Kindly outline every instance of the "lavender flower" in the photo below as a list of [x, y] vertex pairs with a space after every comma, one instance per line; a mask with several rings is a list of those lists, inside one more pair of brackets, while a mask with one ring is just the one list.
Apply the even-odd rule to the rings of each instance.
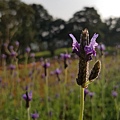
[[46, 61], [45, 60], [45, 64], [44, 62], [42, 66], [44, 67], [44, 75], [47, 76], [47, 68], [50, 67], [50, 63]]
[[9, 68], [10, 70], [14, 70], [16, 67], [15, 65], [11, 64], [10, 63]]
[[35, 120], [40, 117], [39, 116], [39, 115], [36, 111], [35, 113], [31, 114], [31, 118], [34, 120]]
[[90, 92], [87, 94], [91, 97], [89, 98], [94, 98], [92, 97], [96, 94], [94, 92]]
[[9, 48], [11, 52], [15, 50], [13, 50], [14, 47], [13, 46], [9, 46]]
[[100, 43], [97, 47], [100, 51], [104, 51], [106, 48], [104, 44]]
[[53, 72], [57, 75], [58, 81], [60, 81], [60, 79], [59, 75], [61, 72], [62, 71], [58, 68]]
[[29, 53], [31, 51], [30, 47], [27, 47], [26, 49], [26, 53]]
[[29, 108], [29, 103], [32, 99], [32, 92], [29, 92], [29, 94], [27, 90], [25, 95], [24, 93], [22, 97], [23, 97], [23, 98], [26, 102], [26, 108]]
[[18, 47], [19, 46], [19, 42], [17, 41], [15, 41], [15, 45]]
[[80, 45], [77, 41], [75, 37], [71, 34], [68, 35], [72, 38], [73, 41], [72, 46], [72, 48], [73, 52], [77, 54], [79, 56], [80, 49]]
[[17, 55], [18, 54], [14, 51], [12, 51], [10, 55], [12, 56], [10, 57], [16, 57]]
[[70, 54], [65, 53], [65, 54], [62, 53], [60, 54], [61, 58], [66, 59], [70, 58]]
[[30, 57], [34, 58], [35, 57], [35, 53], [31, 53], [30, 56]]
[[8, 47], [8, 43], [4, 43], [3, 45], [6, 49]]
[[89, 92], [89, 91], [86, 87], [84, 90], [84, 101], [86, 97], [87, 94], [88, 96]]
[[8, 57], [4, 54], [1, 55], [2, 59], [6, 59], [4, 58]]
[[94, 66], [91, 72], [90, 77], [88, 77], [88, 72], [89, 62], [92, 58], [92, 56], [96, 56], [96, 52], [95, 49], [98, 45], [97, 41], [96, 43], [96, 39], [98, 36], [99, 35], [95, 33], [89, 42], [89, 33], [87, 29], [85, 29], [84, 31], [83, 29], [80, 40], [80, 45], [77, 41], [73, 34], [69, 34], [69, 35], [72, 39], [73, 40], [72, 47], [73, 52], [76, 53], [76, 54], [79, 58], [79, 65], [78, 78], [76, 79], [78, 84], [78, 85], [82, 85], [82, 87], [86, 88], [89, 83], [98, 76], [98, 75], [100, 71], [100, 65], [101, 67], [100, 61], [97, 61]]
[[84, 90], [85, 95], [89, 94], [89, 91], [86, 87]]
[[61, 71], [58, 67], [55, 71], [55, 74], [59, 75], [61, 72]]
[[23, 94], [23, 99], [26, 100], [28, 99], [30, 102], [32, 99], [32, 92], [27, 93], [29, 92], [25, 93], [27, 94]]
[[115, 91], [112, 91], [112, 95], [115, 99], [118, 95], [119, 94]]
[[67, 59], [70, 58], [70, 54], [64, 53], [66, 54], [61, 53], [60, 55], [61, 57], [64, 61], [64, 67], [66, 70], [67, 66], [68, 68]]
[[[98, 36], [99, 35], [95, 33], [92, 38], [89, 44], [87, 46], [87, 43], [84, 47], [84, 51], [86, 55], [86, 57], [87, 55], [89, 59], [87, 60], [91, 60], [91, 56], [94, 55], [92, 56], [96, 56], [96, 52], [95, 49], [98, 45], [97, 41], [96, 43], [96, 39]], [[80, 46], [81, 46], [77, 41], [75, 37], [71, 34], [68, 35], [72, 38], [73, 42], [72, 45], [72, 49], [75, 54], [76, 53], [80, 58], [80, 54], [81, 50], [80, 52]]]
[[43, 62], [43, 67], [46, 68], [50, 67], [50, 63], [48, 62], [44, 63]]

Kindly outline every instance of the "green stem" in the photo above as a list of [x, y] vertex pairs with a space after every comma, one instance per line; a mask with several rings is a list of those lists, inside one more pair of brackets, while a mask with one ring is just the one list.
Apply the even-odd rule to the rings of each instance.
[[66, 68], [65, 71], [65, 79], [63, 87], [63, 92], [64, 90], [63, 95], [63, 120], [65, 119], [66, 109], [66, 96], [65, 98], [66, 94], [66, 87], [65, 89], [67, 81], [67, 76], [68, 68]]
[[48, 96], [48, 76], [45, 76], [46, 86], [46, 90], [45, 88], [46, 92], [46, 102], [47, 110], [47, 114], [49, 114], [49, 109]]
[[83, 116], [84, 108], [84, 87], [83, 89], [80, 85], [80, 109], [79, 120], [83, 120]]
[[27, 108], [27, 110], [28, 120], [30, 120], [30, 108]]
[[117, 120], [119, 120], [119, 105], [117, 103], [116, 97], [114, 101], [115, 102], [116, 114], [116, 116]]

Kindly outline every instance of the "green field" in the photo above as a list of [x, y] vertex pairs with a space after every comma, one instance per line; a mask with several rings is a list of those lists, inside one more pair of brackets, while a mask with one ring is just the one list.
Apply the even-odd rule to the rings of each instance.
[[[45, 59], [36, 62], [35, 58], [31, 60], [31, 64], [27, 64], [27, 58], [24, 64], [20, 64], [16, 62], [12, 62], [16, 67], [12, 69], [8, 69], [8, 65], [3, 64], [3, 65], [0, 71], [0, 110], [0, 120], [32, 120], [31, 115], [33, 113], [36, 111], [39, 115], [38, 120], [78, 120], [80, 107], [80, 86], [76, 84], [76, 79], [78, 71], [78, 57], [74, 57], [74, 55], [66, 61], [68, 65], [67, 69], [64, 69], [64, 61], [60, 58], [59, 54], [65, 51], [65, 48], [62, 52], [61, 50], [56, 51], [56, 55], [58, 55], [58, 58], [47, 58], [47, 61], [50, 62], [50, 67], [47, 69], [48, 71], [47, 77], [44, 76], [44, 69], [42, 65]], [[120, 91], [120, 55], [117, 54], [113, 55], [104, 56], [100, 57], [98, 56], [91, 61], [90, 62], [90, 71], [94, 62], [98, 59], [101, 61], [102, 65], [101, 71], [99, 76], [87, 89], [89, 90], [89, 94], [86, 95], [85, 99], [84, 120], [119, 120], [120, 108], [120, 95], [119, 97]], [[31, 91], [33, 95], [31, 100], [29, 109], [26, 108], [26, 102], [22, 97], [26, 92], [26, 85], [28, 88], [28, 92]], [[56, 74], [52, 74], [56, 69], [57, 67], [62, 71], [59, 75], [60, 81]], [[115, 98], [112, 94], [113, 91], [117, 93], [117, 95]], [[37, 53], [36, 56], [40, 57], [43, 53]], [[45, 52], [45, 55], [50, 53]], [[5, 63], [5, 60], [1, 62]], [[93, 95], [91, 98], [91, 92]]]

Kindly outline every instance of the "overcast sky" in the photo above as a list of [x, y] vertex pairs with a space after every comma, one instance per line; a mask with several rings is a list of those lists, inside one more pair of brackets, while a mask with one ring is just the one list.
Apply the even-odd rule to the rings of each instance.
[[51, 15], [55, 18], [61, 18], [65, 20], [67, 20], [72, 17], [74, 13], [83, 9], [83, 7], [93, 7], [97, 10], [101, 17], [103, 19], [111, 17], [120, 17], [120, 0], [21, 0], [21, 1], [26, 3], [29, 4], [33, 3], [37, 4], [41, 4], [49, 13]]

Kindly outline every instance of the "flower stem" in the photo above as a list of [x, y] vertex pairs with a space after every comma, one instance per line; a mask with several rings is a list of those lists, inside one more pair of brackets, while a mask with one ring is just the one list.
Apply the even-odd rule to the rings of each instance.
[[119, 120], [119, 105], [117, 104], [117, 100], [115, 98], [114, 102], [115, 102], [116, 114], [116, 120]]
[[79, 120], [83, 120], [83, 116], [84, 108], [84, 87], [83, 89], [80, 85], [80, 109]]
[[46, 101], [47, 113], [49, 116], [49, 108], [48, 95], [48, 76], [45, 76], [46, 86], [45, 88], [46, 92], [45, 90], [46, 94]]
[[65, 79], [63, 87], [64, 92], [63, 93], [63, 119], [65, 119], [66, 109], [66, 90], [65, 86], [66, 88], [67, 79], [67, 75], [68, 69], [66, 67], [65, 72]]
[[27, 110], [28, 120], [30, 120], [30, 108], [27, 108]]

